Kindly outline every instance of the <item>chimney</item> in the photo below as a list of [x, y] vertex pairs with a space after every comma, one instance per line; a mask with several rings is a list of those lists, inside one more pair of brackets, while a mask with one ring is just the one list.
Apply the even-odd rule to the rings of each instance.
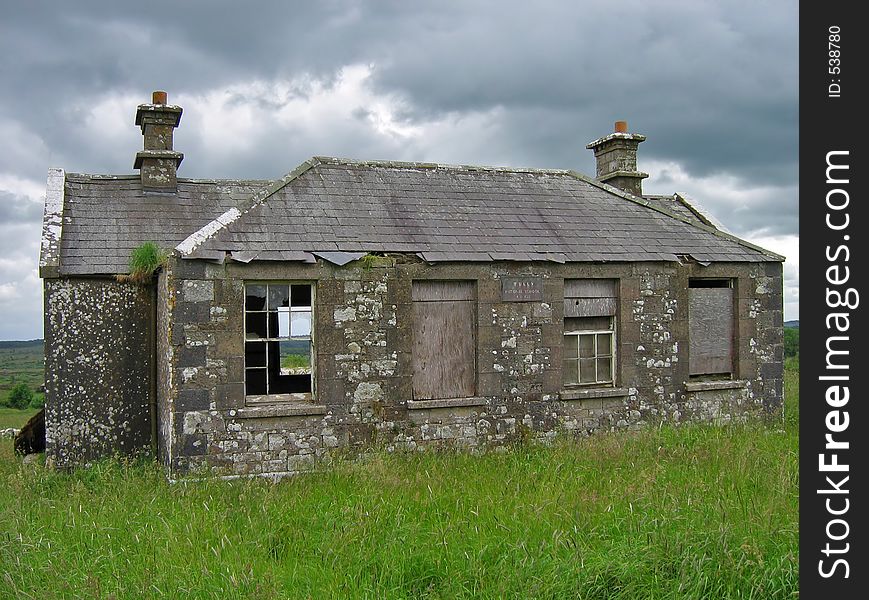
[[639, 143], [647, 139], [644, 135], [628, 133], [627, 121], [616, 121], [613, 133], [589, 143], [586, 147], [594, 151], [596, 162], [596, 177], [598, 181], [611, 185], [631, 194], [638, 196], [642, 196], [642, 179], [647, 178], [648, 174], [637, 171], [637, 150]]
[[180, 121], [182, 110], [180, 106], [167, 104], [167, 93], [163, 91], [154, 91], [152, 97], [152, 103], [139, 105], [136, 113], [135, 124], [140, 126], [144, 139], [144, 149], [137, 153], [133, 167], [140, 170], [143, 191], [169, 193], [175, 193], [177, 189], [177, 169], [183, 158], [183, 154], [173, 150], [173, 134]]

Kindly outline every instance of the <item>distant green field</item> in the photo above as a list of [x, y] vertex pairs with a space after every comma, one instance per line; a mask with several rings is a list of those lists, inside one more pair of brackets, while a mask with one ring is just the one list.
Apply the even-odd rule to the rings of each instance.
[[20, 410], [0, 407], [0, 429], [14, 428], [19, 430], [39, 409], [28, 409]]
[[5, 399], [12, 388], [19, 383], [26, 383], [38, 398], [42, 399], [42, 393], [37, 391], [44, 383], [43, 358], [43, 340], [33, 340], [20, 342], [16, 341], [0, 341], [0, 398]]

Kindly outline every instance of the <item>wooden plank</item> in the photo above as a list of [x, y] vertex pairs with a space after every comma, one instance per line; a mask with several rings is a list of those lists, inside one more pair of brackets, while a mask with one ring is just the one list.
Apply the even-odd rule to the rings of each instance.
[[566, 317], [564, 323], [564, 328], [565, 332], [572, 331], [612, 331], [612, 320], [611, 316], [596, 317]]
[[689, 371], [692, 375], [733, 373], [734, 322], [733, 301], [733, 288], [689, 288]]
[[467, 280], [417, 280], [412, 282], [412, 300], [421, 302], [451, 300], [476, 300], [476, 282]]
[[617, 304], [615, 298], [564, 298], [564, 317], [582, 317], [613, 316], [616, 314]]
[[430, 302], [413, 302], [413, 399], [432, 399], [470, 397], [476, 394], [476, 344], [475, 339], [476, 303], [471, 301], [452, 301]]
[[611, 279], [565, 279], [564, 284], [564, 298], [617, 298], [617, 280]]

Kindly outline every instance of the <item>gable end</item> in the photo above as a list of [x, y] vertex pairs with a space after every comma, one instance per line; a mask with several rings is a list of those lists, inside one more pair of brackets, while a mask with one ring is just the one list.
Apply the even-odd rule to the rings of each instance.
[[60, 260], [60, 247], [62, 231], [64, 204], [64, 195], [65, 173], [62, 168], [50, 168], [48, 172], [44, 210], [43, 224], [39, 265], [39, 276], [45, 278], [58, 276]]

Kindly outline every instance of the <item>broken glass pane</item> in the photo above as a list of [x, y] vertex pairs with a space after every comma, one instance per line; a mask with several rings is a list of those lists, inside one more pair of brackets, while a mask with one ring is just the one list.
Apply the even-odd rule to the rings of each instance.
[[305, 341], [285, 341], [283, 342], [269, 342], [269, 377], [268, 394], [301, 393], [311, 393], [310, 354], [310, 348]]
[[268, 310], [273, 311], [277, 310], [280, 307], [285, 307], [289, 306], [289, 286], [283, 285], [270, 284], [268, 287]]
[[246, 387], [245, 391], [246, 395], [262, 395], [267, 393], [266, 378], [266, 369], [258, 368], [253, 369], [246, 369], [246, 374], [245, 379]]
[[267, 338], [266, 318], [266, 313], [246, 313], [245, 317], [246, 323], [245, 327], [247, 339]]
[[265, 342], [247, 342], [245, 345], [245, 365], [248, 367], [266, 367], [266, 346]]
[[311, 349], [309, 340], [292, 340], [279, 342], [280, 364], [280, 371], [282, 375], [297, 374], [307, 374], [311, 373]]
[[310, 307], [312, 304], [311, 292], [312, 286], [308, 284], [291, 285], [291, 303], [293, 307]]
[[250, 311], [260, 311], [265, 310], [266, 298], [266, 285], [246, 285], [246, 303], [245, 310]]

